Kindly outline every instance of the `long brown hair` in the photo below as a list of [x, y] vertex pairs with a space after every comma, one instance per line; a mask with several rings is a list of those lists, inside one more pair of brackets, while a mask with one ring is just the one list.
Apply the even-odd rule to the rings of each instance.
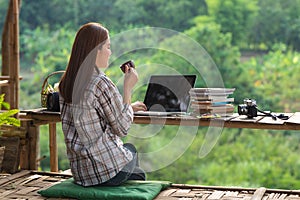
[[[90, 22], [80, 27], [76, 35], [72, 48], [71, 54], [68, 65], [66, 71], [62, 77], [59, 86], [59, 90], [61, 95], [67, 103], [72, 103], [72, 97], [73, 89], [76, 77], [80, 67], [85, 59], [87, 58], [88, 54], [100, 44], [104, 42], [108, 39], [108, 30], [99, 23]], [[94, 68], [96, 62], [92, 62], [95, 64], [89, 67]], [[95, 57], [92, 59], [96, 59]]]

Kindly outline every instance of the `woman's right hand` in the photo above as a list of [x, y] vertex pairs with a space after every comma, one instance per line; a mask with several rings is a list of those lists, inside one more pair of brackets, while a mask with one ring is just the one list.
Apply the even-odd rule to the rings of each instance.
[[127, 90], [131, 91], [137, 82], [138, 80], [138, 75], [135, 69], [130, 67], [126, 65], [125, 69], [124, 84], [124, 91]]
[[138, 75], [135, 69], [130, 67], [126, 65], [125, 67], [124, 84], [124, 95], [123, 99], [124, 103], [130, 104], [131, 102], [131, 92], [136, 83], [137, 83], [138, 79]]

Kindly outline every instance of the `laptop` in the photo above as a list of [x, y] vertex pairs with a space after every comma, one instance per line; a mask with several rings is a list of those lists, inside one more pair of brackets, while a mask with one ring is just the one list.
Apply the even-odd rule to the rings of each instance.
[[189, 106], [190, 101], [189, 90], [194, 87], [196, 80], [196, 75], [152, 75], [149, 80], [146, 92], [144, 99], [144, 103], [147, 107], [147, 111], [140, 111], [133, 113], [136, 115], [153, 115], [160, 116], [179, 115], [186, 114]]

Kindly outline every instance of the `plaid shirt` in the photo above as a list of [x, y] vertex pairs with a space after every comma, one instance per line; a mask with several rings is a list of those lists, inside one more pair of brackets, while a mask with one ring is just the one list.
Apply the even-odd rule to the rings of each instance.
[[96, 185], [104, 182], [115, 176], [128, 162], [132, 160], [132, 155], [130, 151], [123, 147], [123, 143], [120, 138], [126, 136], [133, 119], [133, 111], [131, 105], [123, 104], [123, 100], [117, 88], [110, 79], [105, 76], [101, 71], [99, 75], [95, 70], [93, 77], [83, 95], [85, 100], [84, 105], [88, 107], [78, 109], [76, 105], [65, 103], [62, 97], [60, 97], [61, 116], [62, 122], [62, 128], [64, 133], [68, 156], [73, 177], [77, 184], [85, 186]]

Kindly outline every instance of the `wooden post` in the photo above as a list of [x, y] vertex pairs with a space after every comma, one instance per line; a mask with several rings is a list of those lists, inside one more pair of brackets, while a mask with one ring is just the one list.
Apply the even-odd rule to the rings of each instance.
[[5, 23], [3, 28], [2, 41], [2, 75], [9, 76], [8, 87], [1, 88], [1, 93], [5, 93], [5, 101], [9, 102], [12, 108], [19, 108], [19, 70], [20, 66], [19, 61], [19, 12], [21, 0], [10, 0], [6, 17]]
[[38, 170], [39, 164], [40, 164], [39, 160], [40, 154], [40, 145], [39, 141], [40, 135], [40, 129], [39, 125], [35, 125], [33, 120], [31, 119], [22, 119], [21, 122], [21, 126], [25, 128], [26, 130], [26, 143], [24, 149], [21, 150], [20, 163], [20, 168], [26, 170]]
[[[20, 169], [29, 169], [29, 144], [28, 133], [26, 133], [25, 142], [25, 144], [21, 150], [20, 155]], [[21, 120], [21, 127], [24, 127], [26, 130], [27, 132], [29, 125], [29, 123], [32, 121], [30, 120]]]
[[[10, 36], [9, 25], [10, 17], [13, 9], [12, 8], [12, 1], [10, 1], [9, 4], [5, 21], [3, 28], [2, 37], [2, 75], [9, 76], [9, 71], [10, 61], [9, 57], [10, 53], [9, 48], [9, 34]], [[0, 92], [5, 94], [5, 98], [7, 99], [11, 98], [9, 96], [8, 87], [2, 87]]]
[[49, 141], [50, 159], [50, 168], [51, 172], [58, 172], [58, 158], [57, 149], [56, 132], [56, 123], [49, 123]]
[[29, 169], [34, 170], [38, 170], [39, 164], [38, 158], [40, 157], [40, 144], [39, 142], [40, 138], [40, 133], [39, 126], [33, 125], [31, 123], [28, 129], [29, 147]]
[[20, 67], [19, 56], [19, 8], [19, 1], [17, 0], [13, 0], [13, 12], [12, 33], [13, 37], [12, 35], [13, 41], [11, 51], [12, 53], [10, 59], [11, 59], [10, 74], [10, 78], [11, 84], [9, 85], [10, 89], [10, 99], [9, 101], [11, 105], [11, 108], [18, 109], [19, 107], [19, 71]]

